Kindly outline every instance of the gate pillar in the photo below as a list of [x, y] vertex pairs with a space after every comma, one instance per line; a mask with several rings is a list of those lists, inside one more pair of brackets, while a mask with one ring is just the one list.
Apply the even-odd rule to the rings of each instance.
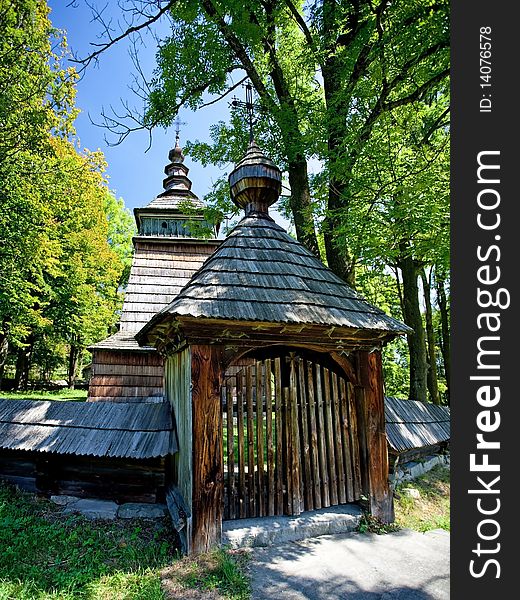
[[193, 514], [191, 548], [191, 553], [198, 554], [208, 551], [221, 543], [222, 525], [223, 485], [222, 419], [220, 397], [220, 389], [222, 381], [222, 351], [219, 347], [207, 345], [192, 345], [191, 350], [192, 414], [193, 482], [193, 495], [192, 500]]
[[369, 509], [371, 514], [385, 523], [391, 523], [394, 519], [393, 495], [389, 485], [388, 476], [388, 456], [385, 423], [383, 381], [381, 351], [357, 351], [360, 389], [358, 388], [359, 395], [358, 409], [361, 413], [360, 434], [360, 446], [364, 459], [365, 464], [361, 466], [363, 475], [362, 479], [369, 501]]

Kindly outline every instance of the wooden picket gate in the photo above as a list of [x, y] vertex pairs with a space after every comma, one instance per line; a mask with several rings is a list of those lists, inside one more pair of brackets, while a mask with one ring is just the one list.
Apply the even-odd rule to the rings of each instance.
[[222, 388], [224, 479], [224, 519], [233, 519], [277, 515], [296, 515], [302, 512], [359, 500], [361, 495], [361, 482], [356, 413], [352, 386], [344, 377], [317, 363], [292, 354], [288, 356], [256, 360], [229, 369]]

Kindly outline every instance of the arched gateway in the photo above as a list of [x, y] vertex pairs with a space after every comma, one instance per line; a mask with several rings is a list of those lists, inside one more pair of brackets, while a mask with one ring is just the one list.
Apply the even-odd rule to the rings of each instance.
[[388, 462], [385, 432], [381, 347], [408, 328], [365, 301], [271, 219], [267, 211], [281, 192], [281, 173], [252, 140], [245, 155], [230, 175], [231, 197], [245, 212], [244, 218], [171, 303], [154, 317], [135, 337], [142, 344], [155, 346], [165, 357], [165, 394], [173, 408], [179, 450], [175, 457], [174, 479], [189, 517], [183, 533], [188, 551], [203, 552], [220, 541], [222, 519], [275, 514], [298, 514], [302, 511], [357, 500], [364, 494], [368, 499], [370, 512], [385, 521], [393, 520], [392, 496], [388, 484]]

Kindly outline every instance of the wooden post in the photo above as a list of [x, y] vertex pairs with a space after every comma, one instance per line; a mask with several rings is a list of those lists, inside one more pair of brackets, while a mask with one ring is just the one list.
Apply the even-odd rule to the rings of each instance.
[[369, 353], [365, 351], [357, 351], [359, 379], [363, 389], [363, 404], [362, 417], [358, 425], [359, 430], [365, 430], [361, 434], [360, 447], [365, 445], [366, 459], [365, 467], [368, 486], [369, 509], [371, 514], [387, 524], [394, 520], [393, 497], [389, 484], [388, 457], [387, 442], [385, 432], [384, 397], [383, 390], [382, 363], [380, 351], [374, 351]]
[[191, 350], [192, 412], [193, 434], [192, 438], [193, 450], [193, 497], [192, 501], [193, 513], [192, 536], [190, 551], [194, 554], [204, 553], [220, 544], [221, 540], [223, 500], [223, 462], [222, 439], [222, 416], [220, 399], [221, 373], [221, 350], [215, 347], [194, 345]]

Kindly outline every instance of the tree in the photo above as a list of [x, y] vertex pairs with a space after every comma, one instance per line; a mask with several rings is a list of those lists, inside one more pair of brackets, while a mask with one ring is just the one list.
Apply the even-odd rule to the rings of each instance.
[[[82, 61], [87, 64], [115, 42], [156, 22], [160, 15], [170, 15], [173, 34], [161, 43], [158, 53], [158, 68], [155, 79], [141, 89], [149, 106], [141, 117], [130, 113], [134, 126], [127, 126], [117, 118], [107, 119], [107, 124], [123, 138], [136, 127], [169, 126], [182, 106], [200, 110], [205, 104], [205, 92], [223, 99], [238, 86], [229, 76], [235, 72], [245, 73], [253, 84], [283, 156], [282, 166], [287, 170], [291, 193], [289, 201], [298, 238], [317, 254], [318, 246], [312, 219], [313, 209], [307, 162], [313, 156], [323, 160], [328, 181], [323, 232], [328, 263], [337, 274], [353, 283], [355, 258], [345, 240], [337, 237], [337, 231], [350, 202], [350, 187], [354, 169], [379, 120], [400, 107], [418, 102], [448, 76], [449, 54], [448, 2], [406, 0], [370, 2], [317, 1], [307, 10], [291, 0], [254, 0], [248, 3], [212, 0], [191, 0], [183, 3], [172, 0], [157, 10], [151, 1], [133, 2], [133, 15], [138, 21]], [[225, 147], [221, 153], [213, 153], [213, 160], [221, 161], [230, 157]]]
[[59, 250], [59, 264], [49, 283], [50, 293], [43, 315], [52, 325], [53, 332], [68, 345], [68, 384], [73, 387], [81, 357], [86, 347], [105, 336], [108, 328], [114, 325], [117, 318], [116, 310], [121, 307], [122, 297], [118, 290], [124, 270], [123, 258], [127, 258], [125, 248], [130, 241], [121, 224], [119, 232], [114, 222], [118, 218], [129, 216], [121, 211], [121, 205], [112, 199], [111, 227], [112, 244], [119, 242], [118, 252], [109, 243], [109, 220], [105, 211], [109, 193], [102, 175], [105, 165], [103, 156], [100, 152], [79, 154], [69, 142], [55, 138], [53, 142], [56, 148], [53, 173], [52, 198], [54, 225], [52, 234]]
[[116, 318], [116, 311], [121, 301], [117, 288], [124, 283], [124, 262], [128, 263], [131, 244], [130, 217], [121, 202], [113, 198], [103, 178], [104, 160], [100, 153], [78, 152], [70, 139], [73, 133], [75, 71], [62, 69], [57, 48], [66, 53], [66, 42], [50, 25], [46, 3], [39, 0], [22, 0], [16, 3], [0, 0], [0, 121], [3, 133], [0, 143], [0, 347], [2, 368], [10, 346], [17, 352], [15, 384], [23, 389], [28, 385], [30, 365], [38, 358], [45, 362], [45, 372], [67, 346], [69, 382], [72, 386], [79, 359], [86, 345], [103, 337]]
[[[348, 219], [344, 218], [337, 235], [348, 238], [361, 263], [366, 265], [383, 264], [395, 272], [404, 321], [415, 331], [408, 336], [410, 370], [410, 398], [426, 402], [428, 366], [425, 331], [422, 317], [419, 278], [421, 270], [426, 266], [437, 267], [449, 263], [449, 132], [443, 119], [438, 118], [445, 113], [446, 98], [441, 92], [432, 97], [430, 104], [403, 107], [392, 116], [388, 116], [376, 127], [354, 174], [356, 185], [351, 187], [351, 202]], [[429, 360], [430, 370], [437, 364]], [[433, 392], [432, 400], [437, 401], [438, 395]]]
[[131, 267], [133, 252], [132, 238], [136, 231], [135, 222], [133, 217], [129, 210], [125, 207], [123, 199], [117, 199], [115, 195], [109, 190], [105, 188], [103, 203], [103, 211], [106, 217], [108, 229], [107, 237], [110, 248], [116, 253], [123, 266], [119, 281], [119, 287], [124, 289], [127, 285]]
[[31, 329], [41, 324], [39, 288], [44, 285], [44, 275], [54, 270], [53, 245], [47, 234], [51, 219], [51, 212], [41, 196], [40, 174], [47, 172], [43, 164], [46, 157], [52, 155], [49, 132], [64, 135], [70, 132], [75, 112], [72, 108], [74, 93], [74, 71], [62, 69], [59, 63], [60, 55], [64, 50], [62, 38], [51, 27], [46, 3], [41, 0], [21, 0], [15, 3], [5, 0], [0, 0], [0, 123], [2, 131], [0, 138], [0, 342], [1, 354], [0, 365], [2, 369], [7, 354], [8, 342], [24, 345]]
[[[254, 0], [247, 2], [208, 0], [170, 1], [157, 10], [151, 1], [134, 2], [133, 16], [138, 20], [84, 60], [84, 65], [122, 38], [155, 23], [161, 14], [171, 18], [172, 35], [160, 43], [155, 79], [141, 89], [147, 107], [142, 115], [128, 114], [135, 126], [128, 127], [118, 118], [107, 119], [107, 125], [123, 138], [135, 127], [169, 126], [182, 106], [197, 109], [227, 97], [240, 84], [230, 74], [247, 75], [256, 91], [263, 111], [256, 133], [269, 153], [286, 169], [291, 190], [289, 202], [298, 238], [317, 254], [321, 235], [329, 267], [354, 286], [356, 267], [365, 260], [364, 235], [376, 231], [381, 218], [387, 235], [374, 236], [382, 246], [378, 259], [399, 273], [403, 318], [416, 332], [408, 338], [410, 350], [410, 397], [426, 400], [427, 367], [425, 336], [420, 305], [419, 271], [426, 265], [433, 265], [436, 246], [447, 248], [436, 239], [436, 219], [444, 219], [438, 233], [446, 242], [446, 195], [437, 178], [445, 185], [447, 162], [435, 157], [442, 151], [431, 140], [445, 128], [449, 109], [446, 90], [449, 71], [449, 3], [445, 0], [350, 1], [317, 0], [307, 7], [291, 0]], [[230, 124], [219, 123], [212, 131], [213, 143], [187, 145], [195, 157], [204, 161], [222, 163], [235, 160], [244, 147], [244, 137], [233, 114]], [[316, 157], [323, 166], [322, 174], [310, 179], [307, 161]], [[318, 214], [319, 236], [314, 231]], [[435, 190], [439, 192], [440, 202], [435, 203]], [[427, 208], [432, 208], [433, 225]], [[377, 245], [367, 242], [377, 252]]]

